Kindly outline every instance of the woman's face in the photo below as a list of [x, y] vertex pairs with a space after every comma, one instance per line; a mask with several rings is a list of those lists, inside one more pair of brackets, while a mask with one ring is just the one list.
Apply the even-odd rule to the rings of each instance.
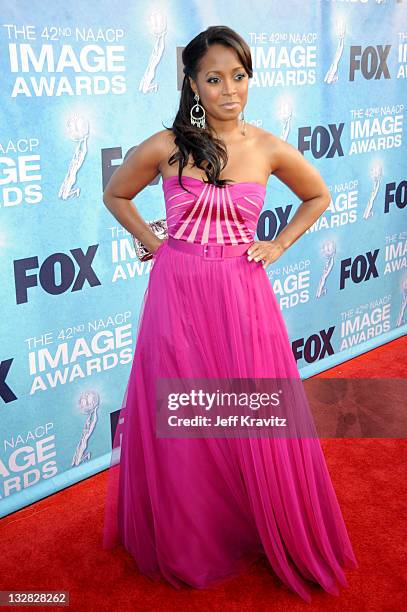
[[212, 117], [219, 121], [235, 119], [246, 106], [248, 91], [248, 75], [242, 64], [235, 50], [220, 44], [212, 44], [201, 60], [196, 82], [190, 77], [191, 86], [194, 92], [199, 94], [200, 98], [199, 103], [203, 105], [207, 116]]

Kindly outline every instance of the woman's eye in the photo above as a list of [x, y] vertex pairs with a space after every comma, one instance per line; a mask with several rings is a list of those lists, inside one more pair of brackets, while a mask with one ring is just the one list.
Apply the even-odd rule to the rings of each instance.
[[[218, 77], [211, 77], [206, 81], [209, 83], [215, 82], [217, 82], [218, 79], [219, 81]], [[238, 79], [238, 80], [242, 80], [246, 75], [243, 73], [239, 73], [241, 74], [236, 75], [236, 77], [243, 77]]]

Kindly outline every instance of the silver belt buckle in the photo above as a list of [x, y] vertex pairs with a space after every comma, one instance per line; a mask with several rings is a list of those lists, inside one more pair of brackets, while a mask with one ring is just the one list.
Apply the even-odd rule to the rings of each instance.
[[222, 260], [224, 257], [224, 245], [220, 244], [206, 244], [204, 247], [204, 259], [217, 260]]

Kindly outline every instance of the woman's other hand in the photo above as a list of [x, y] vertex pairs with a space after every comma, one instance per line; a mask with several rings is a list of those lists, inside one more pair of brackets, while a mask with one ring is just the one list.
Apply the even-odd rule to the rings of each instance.
[[250, 247], [247, 252], [248, 258], [248, 262], [253, 260], [257, 262], [263, 260], [263, 268], [266, 269], [268, 265], [276, 261], [285, 251], [284, 246], [277, 240], [265, 241], [255, 241]]

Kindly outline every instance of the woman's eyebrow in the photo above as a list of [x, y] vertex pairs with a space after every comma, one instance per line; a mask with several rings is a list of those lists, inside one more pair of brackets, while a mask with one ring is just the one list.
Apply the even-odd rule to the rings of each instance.
[[[210, 70], [206, 72], [205, 76], [212, 72], [219, 74], [223, 74], [223, 72], [221, 71], [214, 70]], [[242, 66], [237, 66], [230, 71], [232, 72], [236, 71], [234, 70], [245, 68]]]

